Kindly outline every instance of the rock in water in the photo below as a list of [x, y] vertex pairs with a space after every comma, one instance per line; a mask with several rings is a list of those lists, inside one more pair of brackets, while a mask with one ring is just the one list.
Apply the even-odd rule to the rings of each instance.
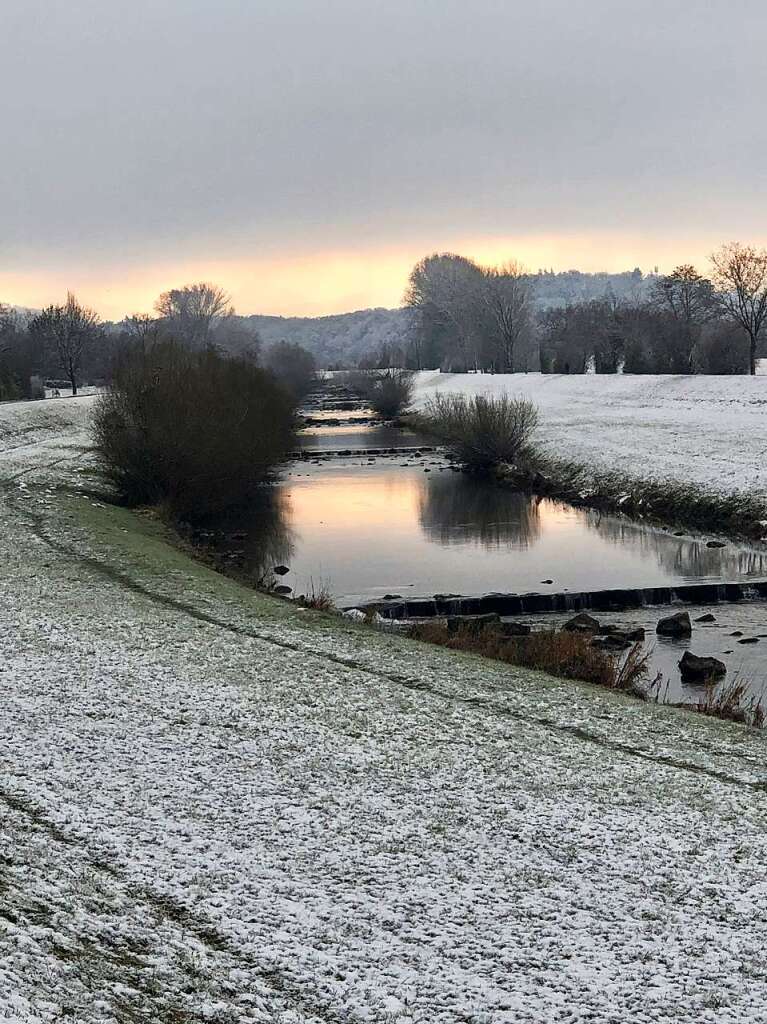
[[656, 627], [656, 633], [660, 635], [675, 637], [690, 637], [692, 632], [692, 627], [689, 613], [685, 612], [679, 612], [659, 620]]
[[589, 633], [600, 633], [600, 625], [599, 621], [585, 612], [581, 612], [576, 615], [565, 623], [562, 628], [567, 631]]
[[707, 542], [706, 547], [714, 549], [723, 548], [727, 545], [724, 542], [713, 540]]
[[707, 613], [695, 619], [695, 623], [710, 623], [716, 621], [714, 615], [710, 613]]
[[713, 657], [705, 657], [697, 656], [686, 650], [678, 663], [683, 681], [688, 682], [699, 682], [704, 683], [713, 679], [720, 678], [726, 674], [726, 664]]
[[273, 573], [277, 575], [282, 576], [288, 574], [290, 571], [289, 567], [283, 565], [280, 565], [273, 567]]

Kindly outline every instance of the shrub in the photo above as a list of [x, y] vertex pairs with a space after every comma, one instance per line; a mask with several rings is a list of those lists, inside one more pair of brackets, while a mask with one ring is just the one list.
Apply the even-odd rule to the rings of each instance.
[[158, 343], [147, 352], [133, 347], [122, 354], [115, 368], [112, 390], [100, 399], [94, 415], [95, 444], [107, 476], [127, 504], [164, 504], [173, 518], [189, 522], [207, 521], [244, 507], [252, 500], [259, 484], [286, 454], [293, 442], [294, 402], [268, 372], [253, 365], [251, 361], [226, 357], [210, 349], [195, 352], [171, 341]]
[[506, 637], [501, 629], [490, 626], [478, 632], [469, 622], [454, 632], [448, 632], [444, 624], [424, 622], [414, 627], [411, 635], [417, 639], [456, 650], [466, 651], [511, 664], [532, 668], [560, 677], [581, 680], [644, 697], [645, 693], [639, 684], [646, 673], [646, 658], [639, 653], [638, 646], [630, 651], [624, 665], [631, 663], [629, 669], [622, 668], [618, 657], [592, 645], [592, 636], [566, 631], [541, 631], [518, 637]]
[[421, 426], [444, 443], [456, 459], [468, 467], [480, 470], [506, 463], [514, 464], [532, 459], [533, 453], [531, 438], [538, 424], [538, 411], [534, 404], [525, 398], [504, 395], [497, 397], [436, 394], [427, 404], [423, 415], [420, 419]]
[[313, 388], [316, 378], [316, 365], [314, 357], [311, 353], [296, 343], [282, 341], [270, 346], [265, 355], [265, 365], [291, 394], [299, 401]]
[[411, 371], [399, 369], [385, 369], [383, 370], [358, 371], [349, 375], [348, 382], [350, 388], [364, 398], [379, 415], [385, 418], [393, 418], [405, 412], [411, 403], [413, 392], [413, 376]]

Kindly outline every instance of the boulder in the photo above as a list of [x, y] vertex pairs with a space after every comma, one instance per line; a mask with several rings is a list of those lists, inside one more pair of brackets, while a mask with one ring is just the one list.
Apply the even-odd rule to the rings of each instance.
[[604, 635], [611, 636], [617, 636], [629, 642], [643, 641], [645, 638], [645, 631], [643, 627], [623, 627], [612, 624], [607, 625], [603, 625], [601, 630]]
[[272, 588], [272, 593], [280, 595], [287, 595], [292, 592], [292, 588], [286, 585], [278, 585]]
[[504, 636], [510, 637], [523, 636], [527, 636], [531, 634], [532, 628], [530, 625], [522, 623], [504, 621], [506, 622], [501, 622], [501, 630]]
[[589, 633], [600, 633], [600, 625], [599, 621], [585, 612], [581, 612], [576, 615], [565, 623], [562, 628], [565, 631]]
[[499, 627], [501, 623], [500, 616], [496, 613], [489, 613], [485, 614], [472, 616], [466, 615], [449, 616], [446, 620], [446, 625], [448, 633], [456, 633], [462, 631], [468, 632], [475, 635], [479, 635], [487, 629], [493, 627]]
[[683, 682], [697, 682], [704, 683], [714, 679], [720, 678], [726, 674], [726, 664], [713, 657], [705, 657], [697, 656], [686, 650], [678, 664]]
[[740, 645], [748, 644], [754, 644], [760, 642], [758, 637], [745, 637], [737, 641]]
[[717, 549], [719, 548], [723, 548], [726, 546], [725, 542], [715, 540], [711, 540], [706, 543], [707, 548]]
[[712, 613], [707, 613], [703, 615], [696, 618], [695, 621], [697, 623], [710, 623], [716, 621], [715, 617]]
[[289, 573], [290, 571], [289, 567], [283, 565], [280, 565], [273, 567], [273, 573], [280, 576], [283, 576]]
[[621, 633], [611, 633], [607, 635], [596, 637], [592, 640], [592, 646], [608, 650], [623, 650], [632, 645], [631, 641], [627, 640]]
[[690, 637], [692, 632], [692, 627], [689, 613], [685, 612], [679, 612], [659, 620], [656, 627], [656, 633], [660, 635], [674, 637]]

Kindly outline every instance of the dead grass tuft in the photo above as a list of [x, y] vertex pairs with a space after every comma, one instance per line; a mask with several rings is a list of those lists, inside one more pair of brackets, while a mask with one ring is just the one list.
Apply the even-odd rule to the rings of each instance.
[[449, 633], [445, 625], [438, 623], [423, 623], [414, 627], [411, 635], [417, 639], [455, 650], [465, 651], [507, 663], [539, 670], [558, 677], [575, 679], [622, 691], [646, 699], [646, 693], [640, 682], [646, 676], [648, 657], [641, 653], [641, 644], [636, 644], [624, 659], [593, 646], [591, 636], [565, 631], [539, 631], [520, 637], [506, 637], [501, 628], [491, 626], [479, 632], [469, 624]]

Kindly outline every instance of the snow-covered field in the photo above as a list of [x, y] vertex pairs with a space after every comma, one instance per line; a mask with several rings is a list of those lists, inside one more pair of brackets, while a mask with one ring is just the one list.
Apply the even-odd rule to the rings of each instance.
[[767, 376], [715, 376], [565, 375], [518, 374], [511, 375], [449, 374], [428, 371], [417, 375], [416, 402], [420, 406], [437, 391], [479, 394], [506, 392], [530, 397], [539, 407], [541, 415], [540, 438], [552, 454], [602, 468], [615, 468], [640, 477], [656, 476], [707, 484], [727, 490], [767, 491]]
[[168, 547], [157, 524], [77, 493], [91, 484], [82, 405], [73, 402], [69, 423], [59, 420], [46, 428], [32, 407], [0, 410], [0, 614], [2, 713], [0, 717], [0, 1019], [22, 1022], [387, 1022], [433, 1024], [764, 1022], [767, 1018], [767, 892], [765, 850], [767, 768], [765, 739], [746, 730], [380, 634], [247, 592]]

